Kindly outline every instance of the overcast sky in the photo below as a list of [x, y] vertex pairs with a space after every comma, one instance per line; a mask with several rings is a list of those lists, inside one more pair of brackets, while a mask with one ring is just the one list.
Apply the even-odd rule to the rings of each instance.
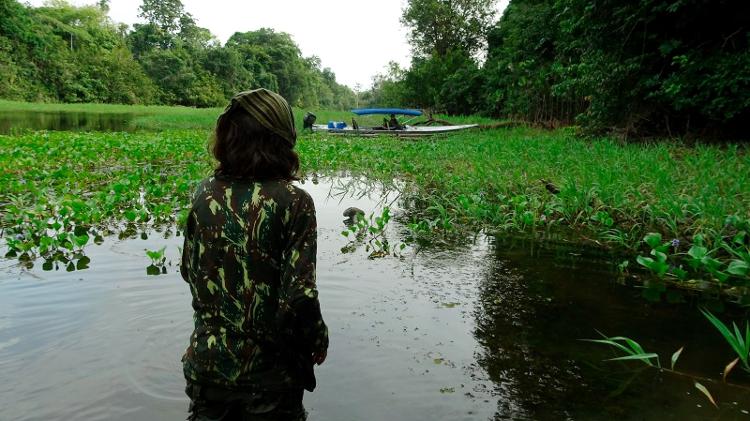
[[[243, 0], [182, 0], [186, 10], [195, 18], [199, 26], [207, 28], [223, 43], [234, 33], [254, 30], [264, 27], [291, 34], [305, 56], [316, 55], [321, 58], [323, 67], [330, 67], [336, 75], [338, 81], [353, 88], [358, 82], [363, 88], [370, 87], [372, 76], [383, 71], [387, 63], [392, 60], [407, 68], [410, 61], [410, 48], [406, 41], [407, 33], [399, 21], [406, 0]], [[131, 25], [141, 21], [137, 16], [141, 0], [111, 0], [109, 16], [115, 21]], [[94, 4], [96, 0], [69, 0], [74, 5]], [[509, 0], [499, 0], [498, 11], [504, 10]], [[45, 0], [28, 0], [32, 6], [41, 6]]]

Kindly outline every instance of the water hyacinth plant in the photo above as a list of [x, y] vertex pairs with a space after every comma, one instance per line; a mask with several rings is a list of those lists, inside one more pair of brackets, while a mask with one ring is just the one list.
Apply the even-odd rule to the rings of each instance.
[[748, 285], [750, 281], [750, 239], [747, 220], [736, 216], [729, 216], [725, 223], [725, 230], [729, 235], [714, 234], [714, 247], [709, 248], [708, 243], [702, 234], [694, 235], [691, 247], [685, 252], [678, 251], [682, 243], [677, 239], [664, 242], [660, 233], [649, 233], [643, 238], [643, 242], [650, 248], [650, 256], [638, 256], [636, 260], [642, 266], [648, 269], [659, 278], [670, 277], [683, 282], [689, 279], [699, 279], [707, 277], [719, 284], [725, 284], [731, 282], [737, 285]]
[[151, 261], [151, 265], [147, 267], [146, 271], [148, 275], [158, 275], [167, 273], [166, 265], [166, 258], [165, 254], [166, 250], [166, 245], [160, 249], [156, 250], [146, 250], [146, 254]]
[[[396, 218], [404, 217], [413, 237], [428, 240], [450, 240], [481, 231], [525, 236], [552, 233], [570, 242], [587, 243], [637, 256], [647, 233], [661, 233], [663, 241], [643, 255], [656, 277], [698, 279], [730, 285], [749, 284], [747, 211], [750, 198], [750, 156], [745, 145], [689, 147], [678, 143], [624, 144], [611, 139], [578, 139], [567, 130], [547, 131], [525, 128], [469, 131], [448, 137], [404, 141], [388, 137], [362, 138], [338, 137], [325, 134], [303, 134], [297, 145], [305, 173], [363, 176], [386, 183], [396, 180], [407, 192]], [[141, 230], [181, 220], [196, 182], [211, 173], [212, 164], [204, 149], [218, 110], [156, 109], [148, 111], [148, 131], [119, 133], [24, 132], [11, 136], [0, 136], [0, 216], [6, 253], [15, 258], [52, 258], [54, 244], [45, 239], [83, 229], [90, 238], [121, 231], [123, 222], [135, 223]], [[342, 120], [347, 113], [319, 112], [322, 119]], [[689, 264], [701, 251], [705, 246], [706, 254], [695, 268]], [[681, 241], [664, 251], [650, 252], [675, 239]], [[702, 247], [693, 239], [701, 233], [706, 242]], [[692, 256], [685, 251], [696, 245]]]
[[406, 247], [405, 243], [398, 244], [396, 248], [392, 248], [388, 239], [386, 229], [391, 218], [390, 209], [387, 205], [382, 210], [378, 217], [373, 212], [367, 217], [362, 213], [356, 212], [347, 223], [347, 229], [341, 232], [342, 235], [350, 240], [348, 244], [342, 248], [342, 252], [350, 252], [355, 250], [359, 246], [364, 245], [365, 249], [369, 254], [368, 257], [372, 259], [387, 256], [391, 254], [395, 256]]

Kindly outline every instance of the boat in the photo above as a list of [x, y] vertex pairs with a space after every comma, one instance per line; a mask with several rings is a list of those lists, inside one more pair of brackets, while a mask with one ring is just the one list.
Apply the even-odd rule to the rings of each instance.
[[[342, 121], [329, 121], [327, 125], [315, 124], [309, 125], [313, 132], [324, 132], [334, 134], [366, 136], [389, 135], [403, 137], [420, 137], [459, 131], [478, 127], [477, 124], [454, 125], [441, 120], [434, 120], [431, 115], [428, 120], [417, 122], [412, 121], [423, 115], [422, 111], [413, 109], [387, 108], [362, 108], [350, 110], [357, 116], [384, 115], [392, 118], [383, 118], [383, 124], [379, 126], [360, 126], [354, 117], [351, 125]], [[404, 121], [399, 121], [395, 116], [412, 117]]]

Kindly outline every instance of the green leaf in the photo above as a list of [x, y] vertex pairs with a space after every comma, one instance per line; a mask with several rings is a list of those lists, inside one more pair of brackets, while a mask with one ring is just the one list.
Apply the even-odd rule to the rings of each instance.
[[75, 236], [75, 242], [78, 247], [82, 247], [88, 244], [90, 238], [89, 236], [84, 234], [85, 235]]
[[137, 217], [137, 213], [134, 210], [130, 209], [126, 211], [125, 210], [124, 215], [125, 217], [128, 221], [133, 222], [135, 221]]
[[635, 259], [639, 264], [647, 268], [651, 269], [654, 263], [654, 259], [647, 257], [639, 256]]
[[707, 255], [708, 251], [706, 247], [699, 246], [697, 245], [693, 245], [688, 252], [688, 255], [697, 260], [701, 260], [702, 259]]
[[706, 256], [701, 259], [701, 263], [710, 271], [715, 271], [719, 269], [722, 265], [722, 263], [718, 260], [714, 258], [707, 256]]
[[729, 265], [727, 269], [727, 273], [737, 276], [746, 276], [750, 270], [750, 265], [744, 261], [736, 260], [732, 260]]
[[633, 353], [634, 352], [623, 345], [618, 343], [617, 342], [605, 339], [601, 340], [591, 339], [581, 339], [584, 341], [596, 343], [599, 343], [612, 346], [618, 349], [619, 349], [627, 354], [632, 355]]
[[715, 316], [710, 312], [710, 311], [703, 309], [700, 310], [709, 321], [719, 332], [729, 344], [741, 359], [746, 360], [748, 356], [746, 352], [743, 352], [744, 345], [745, 341], [739, 343], [734, 335], [724, 323]]
[[667, 256], [666, 254], [662, 252], [657, 250], [653, 250], [652, 253], [656, 258], [657, 262], [661, 263], [665, 263], [667, 260]]
[[650, 360], [654, 359], [658, 359], [658, 354], [652, 353], [646, 353], [644, 354], [637, 354], [620, 357], [610, 359], [607, 361], [620, 361], [635, 360], [639, 360], [649, 365], [654, 365]]
[[644, 238], [644, 242], [645, 242], [653, 249], [655, 249], [659, 247], [662, 241], [662, 235], [659, 233], [648, 233]]

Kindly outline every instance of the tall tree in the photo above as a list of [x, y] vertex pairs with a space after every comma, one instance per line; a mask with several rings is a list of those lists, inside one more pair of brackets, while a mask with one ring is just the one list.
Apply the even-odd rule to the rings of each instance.
[[[266, 70], [274, 74], [278, 84], [279, 93], [287, 99], [292, 105], [299, 105], [306, 84], [305, 77], [306, 64], [303, 60], [299, 48], [288, 33], [278, 32], [268, 28], [261, 28], [260, 30], [241, 33], [234, 33], [227, 42], [227, 46], [245, 52], [247, 58], [262, 62]], [[262, 51], [263, 55], [256, 55], [258, 49]]]
[[183, 4], [180, 0], [143, 0], [143, 4], [139, 7], [140, 12], [138, 16], [147, 20], [148, 22], [157, 26], [166, 33], [171, 34], [176, 34], [182, 28], [184, 19], [191, 16], [185, 12]]
[[402, 14], [401, 22], [410, 29], [410, 41], [415, 54], [422, 57], [430, 55], [444, 56], [451, 50], [459, 50], [474, 54], [484, 47], [486, 34], [494, 21], [496, 0], [409, 0]]

